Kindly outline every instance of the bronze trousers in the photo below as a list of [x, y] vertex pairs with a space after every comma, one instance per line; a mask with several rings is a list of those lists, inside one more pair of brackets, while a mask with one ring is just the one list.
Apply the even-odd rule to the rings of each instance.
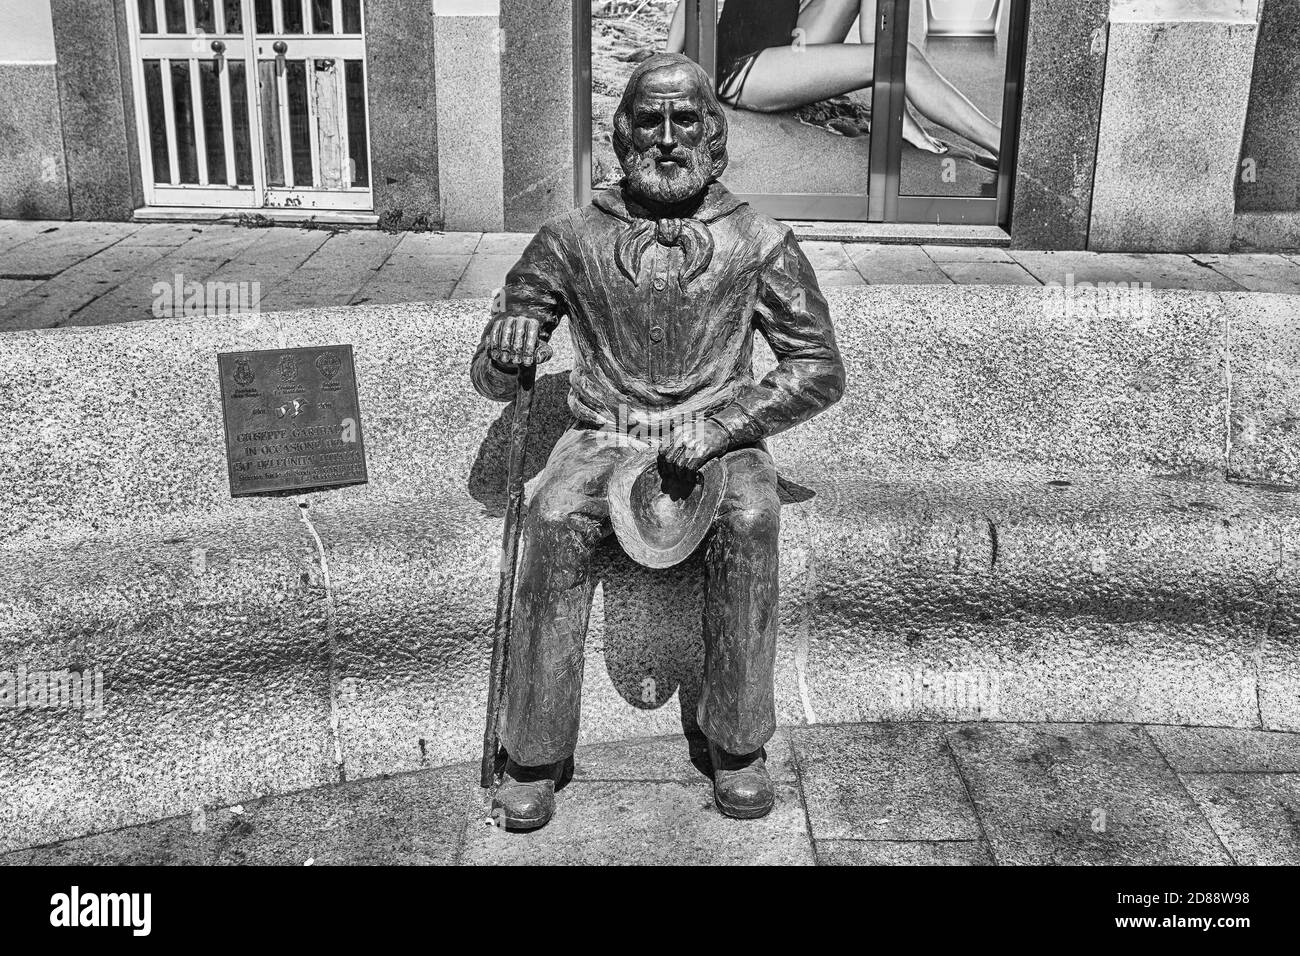
[[[585, 637], [594, 588], [592, 561], [596, 547], [612, 533], [604, 488], [614, 466], [635, 450], [612, 432], [576, 427], [562, 435], [538, 480], [527, 508], [514, 604], [507, 672], [507, 696], [501, 738], [512, 759], [525, 766], [551, 763], [571, 756], [577, 744]], [[775, 466], [765, 447], [755, 445], [731, 451], [724, 458], [728, 473], [727, 490], [705, 543], [704, 621], [705, 669], [697, 716], [701, 731], [729, 754], [748, 754], [770, 739], [775, 727], [774, 676], [777, 619], [779, 502]]]

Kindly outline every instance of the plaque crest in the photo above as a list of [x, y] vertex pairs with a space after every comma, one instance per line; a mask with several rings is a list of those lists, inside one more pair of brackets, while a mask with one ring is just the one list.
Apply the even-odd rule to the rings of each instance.
[[314, 363], [317, 369], [325, 379], [333, 379], [338, 373], [342, 364], [342, 359], [336, 352], [325, 352], [316, 358]]
[[232, 377], [236, 383], [242, 388], [251, 385], [255, 380], [255, 375], [247, 359], [241, 359], [236, 362]]

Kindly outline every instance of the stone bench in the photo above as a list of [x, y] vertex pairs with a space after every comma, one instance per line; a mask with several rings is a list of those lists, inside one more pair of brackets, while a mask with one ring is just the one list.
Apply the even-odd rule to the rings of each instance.
[[[480, 742], [495, 592], [508, 409], [473, 394], [465, 370], [487, 312], [485, 301], [458, 301], [3, 334], [0, 352], [0, 670], [101, 670], [104, 710], [0, 709], [0, 850], [326, 783], [473, 759]], [[781, 628], [777, 682], [779, 719], [789, 723], [917, 718], [1144, 722], [1300, 730], [1300, 615], [1296, 603], [1300, 465], [1297, 301], [1287, 296], [1156, 293], [1141, 317], [1068, 319], [1046, 315], [1039, 288], [873, 287], [830, 294], [850, 379], [845, 401], [817, 420], [772, 442], [784, 483]], [[214, 355], [226, 350], [353, 343], [372, 480], [369, 485], [299, 496], [229, 498]], [[697, 564], [654, 573], [633, 565], [611, 544], [602, 554], [587, 657], [583, 716], [585, 741], [679, 732], [695, 697], [702, 657]], [[530, 475], [567, 423], [564, 338], [540, 380]]]

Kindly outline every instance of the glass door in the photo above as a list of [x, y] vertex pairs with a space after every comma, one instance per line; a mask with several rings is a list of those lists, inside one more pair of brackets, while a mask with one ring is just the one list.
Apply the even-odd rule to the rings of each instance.
[[361, 0], [133, 0], [127, 6], [131, 17], [137, 105], [146, 204], [150, 206], [362, 210], [371, 208], [363, 12]]
[[260, 204], [255, 161], [254, 133], [249, 105], [252, 91], [243, 11], [240, 0], [138, 0], [127, 7], [135, 17], [133, 65], [136, 79], [137, 125], [141, 138], [141, 161], [148, 205], [253, 207]]
[[892, 138], [883, 192], [885, 221], [994, 225], [1008, 222], [1024, 46], [1025, 0], [899, 0], [890, 42], [894, 50], [907, 49], [895, 68], [890, 100]]
[[578, 141], [578, 197], [585, 202], [592, 188], [616, 182], [620, 174], [609, 138], [612, 114], [629, 74], [644, 57], [664, 48], [693, 57], [711, 77], [728, 113], [730, 162], [724, 179], [730, 189], [777, 219], [994, 224], [1008, 221], [1026, 0], [630, 0], [583, 0], [574, 26], [580, 45], [575, 112], [592, 123]]
[[361, 0], [254, 0], [253, 49], [257, 80], [257, 100], [264, 181], [264, 207], [349, 209], [371, 209], [366, 99], [365, 56]]

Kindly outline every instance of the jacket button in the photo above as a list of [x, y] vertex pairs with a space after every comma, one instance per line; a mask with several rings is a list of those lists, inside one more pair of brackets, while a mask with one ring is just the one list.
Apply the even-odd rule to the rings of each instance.
[[657, 276], [653, 281], [653, 288], [657, 291], [663, 291], [666, 287], [666, 282], [662, 276]]
[[655, 326], [650, 329], [649, 335], [651, 340], [656, 343], [661, 341], [663, 337], [663, 332], [662, 328], [658, 326]]

